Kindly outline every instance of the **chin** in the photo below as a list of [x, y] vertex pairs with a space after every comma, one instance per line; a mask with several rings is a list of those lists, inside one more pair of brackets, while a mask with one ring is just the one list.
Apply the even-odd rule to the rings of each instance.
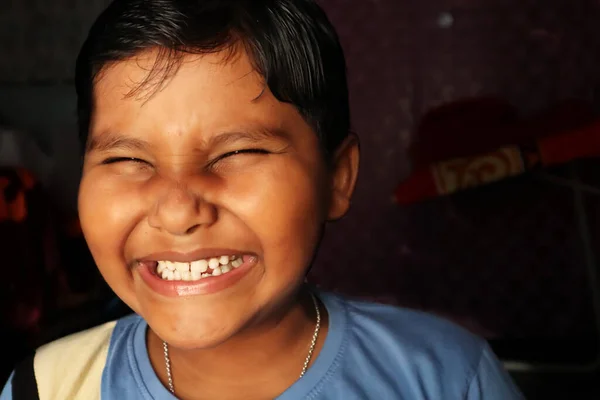
[[149, 318], [145, 318], [150, 328], [160, 339], [165, 341], [170, 345], [177, 348], [189, 350], [196, 349], [206, 349], [215, 347], [225, 342], [238, 333], [241, 329], [243, 325], [242, 318], [230, 318], [224, 319], [222, 315], [198, 315], [198, 311], [193, 315], [183, 315], [171, 312], [167, 314], [163, 313], [155, 313]]

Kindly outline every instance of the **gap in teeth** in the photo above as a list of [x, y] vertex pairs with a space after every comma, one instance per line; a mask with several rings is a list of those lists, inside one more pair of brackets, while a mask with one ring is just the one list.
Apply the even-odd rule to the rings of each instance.
[[157, 261], [156, 274], [164, 280], [185, 281], [196, 281], [207, 277], [218, 276], [225, 274], [237, 268], [243, 264], [242, 258], [237, 256], [229, 256], [226, 255], [218, 257], [199, 260], [188, 263], [184, 263], [168, 261]]

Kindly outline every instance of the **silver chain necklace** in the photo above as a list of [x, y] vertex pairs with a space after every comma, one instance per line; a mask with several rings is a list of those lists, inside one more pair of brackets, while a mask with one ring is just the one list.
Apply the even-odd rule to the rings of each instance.
[[[315, 308], [316, 314], [317, 319], [315, 329], [313, 333], [309, 350], [308, 354], [304, 362], [302, 370], [300, 374], [299, 378], [302, 378], [305, 374], [307, 370], [313, 354], [316, 344], [320, 330], [321, 324], [321, 318], [320, 311], [317, 300], [315, 295], [311, 292], [311, 297]], [[165, 365], [168, 381], [169, 391], [175, 396], [175, 391], [173, 381], [171, 368], [171, 364], [169, 354], [169, 348], [167, 342], [163, 340], [163, 349]]]

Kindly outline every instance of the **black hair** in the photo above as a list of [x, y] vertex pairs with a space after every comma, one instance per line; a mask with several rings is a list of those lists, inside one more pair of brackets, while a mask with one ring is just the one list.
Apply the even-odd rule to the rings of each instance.
[[318, 135], [326, 156], [330, 156], [349, 133], [350, 123], [345, 57], [336, 32], [322, 9], [312, 0], [114, 0], [93, 24], [77, 59], [75, 81], [78, 99], [77, 103], [80, 139], [86, 144], [93, 108], [93, 90], [100, 73], [110, 64], [130, 58], [144, 51], [155, 49], [159, 51], [157, 60], [145, 80], [136, 87], [135, 91], [159, 88], [178, 69], [185, 54], [202, 54], [221, 51], [241, 43], [277, 100], [293, 104]]

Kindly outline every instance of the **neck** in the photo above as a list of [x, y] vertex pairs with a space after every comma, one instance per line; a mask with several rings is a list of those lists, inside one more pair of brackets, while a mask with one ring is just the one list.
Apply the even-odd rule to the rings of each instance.
[[[298, 379], [307, 356], [316, 323], [316, 314], [313, 302], [308, 290], [304, 289], [275, 315], [248, 328], [221, 344], [209, 349], [183, 350], [169, 346], [170, 357], [177, 396], [190, 399], [232, 397], [224, 396], [224, 389], [236, 398], [235, 392], [239, 392], [240, 398], [251, 398], [248, 393], [256, 393], [257, 398], [272, 398], [281, 393]], [[167, 382], [165, 362], [162, 347], [162, 341], [149, 329], [148, 344], [151, 361], [163, 384]], [[322, 326], [311, 362], [316, 358], [325, 338], [327, 329], [326, 313], [322, 312]], [[197, 396], [198, 388], [202, 388], [203, 396]]]

